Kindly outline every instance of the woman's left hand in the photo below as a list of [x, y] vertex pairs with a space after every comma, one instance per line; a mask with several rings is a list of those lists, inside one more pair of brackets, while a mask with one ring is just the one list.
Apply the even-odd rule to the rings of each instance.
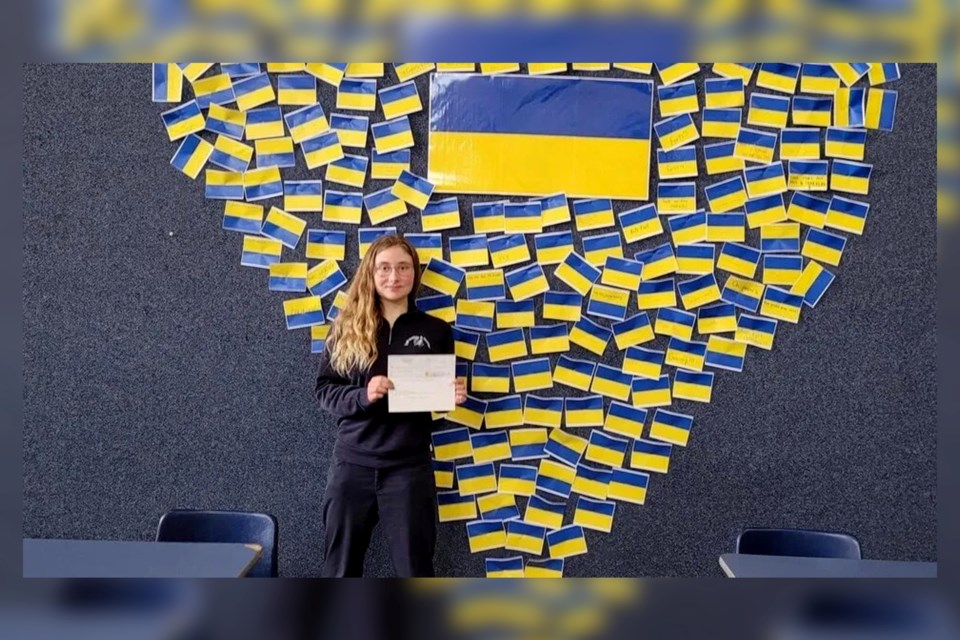
[[463, 404], [466, 399], [466, 386], [465, 381], [461, 378], [457, 378], [455, 382], [455, 401], [457, 405]]

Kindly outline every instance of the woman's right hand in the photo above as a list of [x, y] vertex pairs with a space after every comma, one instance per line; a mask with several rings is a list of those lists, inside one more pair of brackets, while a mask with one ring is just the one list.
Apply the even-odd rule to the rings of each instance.
[[374, 402], [383, 398], [390, 389], [394, 388], [393, 383], [385, 376], [380, 375], [372, 377], [367, 387], [367, 394], [368, 402], [372, 404]]

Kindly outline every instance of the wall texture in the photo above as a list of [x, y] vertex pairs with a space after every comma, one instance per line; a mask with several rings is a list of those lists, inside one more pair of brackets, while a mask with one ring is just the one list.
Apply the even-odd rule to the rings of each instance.
[[[165, 138], [157, 105], [150, 102], [150, 67], [143, 65], [43, 65], [24, 68], [24, 514], [24, 537], [151, 539], [160, 514], [173, 507], [259, 509], [276, 514], [281, 524], [281, 574], [314, 577], [321, 567], [320, 505], [335, 427], [312, 400], [316, 356], [308, 354], [308, 333], [285, 331], [279, 295], [267, 290], [265, 271], [239, 267], [240, 237], [221, 230], [222, 202], [203, 200], [201, 179], [195, 184], [167, 164], [176, 147]], [[868, 558], [936, 560], [936, 226], [935, 66], [903, 65], [895, 133], [869, 133], [867, 161], [875, 164], [866, 234], [849, 242], [836, 281], [816, 310], [805, 309], [799, 326], [780, 325], [773, 353], [751, 349], [744, 373], [718, 372], [712, 405], [686, 405], [696, 419], [690, 447], [675, 452], [668, 476], [654, 476], [646, 506], [620, 505], [612, 535], [587, 532], [590, 554], [567, 561], [570, 576], [716, 576], [718, 554], [731, 550], [738, 531], [745, 526], [792, 526], [847, 530], [857, 535]], [[468, 554], [463, 525], [442, 525], [436, 563], [439, 575], [483, 575], [482, 557]], [[379, 533], [367, 558], [370, 575], [389, 575], [389, 560]], [[411, 117], [418, 143], [413, 171], [425, 172], [426, 114]], [[420, 230], [416, 212], [396, 221], [403, 231]], [[330, 105], [334, 95], [323, 86], [320, 98]], [[465, 221], [472, 198], [460, 198]], [[356, 254], [356, 234], [349, 238], [348, 255]], [[283, 177], [308, 178], [304, 167]]]

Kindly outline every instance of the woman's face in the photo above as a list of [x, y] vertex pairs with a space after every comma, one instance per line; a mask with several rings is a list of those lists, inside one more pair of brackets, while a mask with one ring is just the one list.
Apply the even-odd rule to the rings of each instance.
[[394, 246], [379, 252], [376, 256], [374, 264], [374, 275], [375, 289], [382, 299], [392, 302], [399, 302], [405, 300], [410, 295], [414, 280], [414, 264], [410, 255], [400, 246]]

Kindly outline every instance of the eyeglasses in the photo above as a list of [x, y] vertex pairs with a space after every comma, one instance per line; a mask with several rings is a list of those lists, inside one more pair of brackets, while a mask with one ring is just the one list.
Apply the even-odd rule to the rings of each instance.
[[413, 270], [413, 265], [406, 263], [397, 264], [396, 266], [385, 263], [380, 263], [375, 266], [375, 271], [378, 276], [386, 276], [394, 271], [401, 276], [406, 276], [411, 274]]

